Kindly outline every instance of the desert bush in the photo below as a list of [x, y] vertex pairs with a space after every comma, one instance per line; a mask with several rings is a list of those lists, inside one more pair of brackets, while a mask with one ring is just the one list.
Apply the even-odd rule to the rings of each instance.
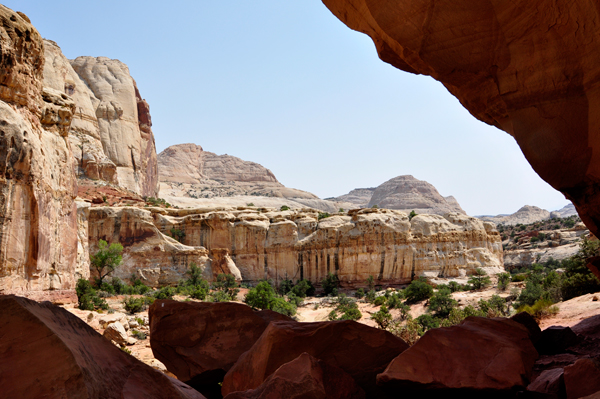
[[122, 302], [124, 309], [128, 312], [132, 314], [138, 313], [144, 310], [146, 305], [145, 302], [144, 298], [128, 297], [127, 296]]
[[[213, 288], [217, 291], [224, 292], [228, 296], [229, 300], [235, 300], [239, 291], [238, 285], [233, 275], [221, 273], [217, 275], [217, 279], [213, 284]], [[219, 299], [223, 296], [219, 294]]]
[[358, 299], [361, 299], [365, 297], [365, 293], [363, 288], [359, 288], [355, 293], [355, 297]]
[[421, 324], [419, 324], [416, 320], [409, 316], [408, 317], [405, 324], [403, 325], [398, 321], [393, 321], [388, 327], [388, 331], [399, 337], [405, 341], [409, 345], [414, 345], [418, 340], [425, 332]]
[[176, 292], [175, 288], [171, 287], [163, 287], [153, 292], [152, 295], [155, 299], [163, 300], [166, 299], [170, 299], [172, 300]]
[[387, 299], [383, 296], [378, 296], [373, 300], [372, 304], [375, 306], [381, 306], [385, 304]]
[[145, 340], [147, 337], [147, 335], [143, 332], [136, 330], [132, 330], [132, 335], [139, 340]]
[[458, 302], [452, 298], [450, 289], [444, 288], [439, 290], [430, 298], [429, 305], [429, 310], [434, 313], [435, 317], [443, 318], [448, 316], [451, 310], [457, 306]]
[[389, 326], [392, 321], [392, 316], [389, 311], [387, 307], [384, 305], [382, 305], [379, 311], [375, 313], [371, 316], [371, 319], [375, 321], [379, 327], [380, 328], [386, 330]]
[[497, 317], [508, 316], [510, 311], [507, 305], [506, 300], [501, 297], [497, 295], [493, 295], [488, 301], [480, 299], [478, 303], [479, 309], [488, 317]]
[[389, 309], [400, 308], [402, 305], [402, 301], [404, 296], [402, 291], [394, 293], [393, 293], [389, 295], [386, 301], [386, 305]]
[[408, 303], [415, 303], [422, 300], [430, 298], [434, 292], [433, 288], [423, 279], [416, 279], [418, 280], [413, 280], [410, 284], [404, 291], [405, 296]]
[[84, 310], [95, 310], [99, 309], [106, 310], [108, 309], [108, 303], [103, 299], [99, 297], [89, 281], [85, 279], [79, 279], [76, 286], [76, 294], [78, 298], [78, 305], [79, 309]]
[[291, 292], [292, 292], [297, 296], [301, 298], [304, 298], [308, 296], [314, 296], [315, 292], [315, 288], [311, 282], [309, 280], [303, 279], [304, 280], [300, 280], [297, 284], [292, 287]]
[[279, 294], [284, 295], [291, 291], [294, 285], [292, 280], [287, 279], [283, 279], [285, 280], [282, 280], [279, 286]]
[[534, 317], [537, 320], [557, 314], [559, 310], [557, 306], [553, 306], [553, 302], [544, 298], [540, 298], [532, 305], [524, 305], [518, 308], [518, 313], [523, 311], [528, 313]]
[[319, 212], [318, 215], [318, 220], [323, 220], [321, 219], [327, 218], [331, 216], [328, 212]]
[[276, 297], [276, 293], [272, 286], [269, 282], [265, 280], [258, 283], [257, 286], [249, 290], [249, 291], [245, 297], [244, 302], [250, 306], [256, 309], [270, 309], [270, 305]]
[[484, 270], [480, 268], [476, 268], [474, 274], [469, 278], [468, 283], [472, 286], [474, 290], [477, 290], [485, 287], [489, 285], [491, 282], [490, 278]]
[[504, 291], [508, 288], [510, 280], [510, 276], [511, 277], [509, 273], [499, 273], [498, 275], [497, 273], [498, 281], [498, 289]]
[[355, 301], [344, 294], [340, 294], [336, 301], [336, 306], [330, 313], [328, 317], [329, 320], [359, 320], [362, 316]]
[[290, 210], [290, 207], [285, 205], [283, 205], [282, 207], [281, 205], [280, 211], [285, 211]]
[[328, 274], [321, 282], [322, 287], [324, 291], [324, 294], [328, 296], [331, 295], [336, 296], [337, 294], [338, 289], [339, 285], [339, 280], [337, 276], [331, 273], [328, 273]]
[[424, 332], [430, 329], [437, 328], [440, 326], [440, 321], [436, 318], [429, 314], [423, 314], [415, 319], [423, 328]]

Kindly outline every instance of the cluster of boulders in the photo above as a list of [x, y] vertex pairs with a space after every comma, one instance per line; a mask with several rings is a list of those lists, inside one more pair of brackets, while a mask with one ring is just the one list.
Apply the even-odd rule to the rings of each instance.
[[245, 399], [274, 398], [355, 398], [438, 397], [443, 394], [464, 398], [579, 398], [600, 393], [600, 315], [585, 320], [572, 328], [554, 327], [541, 331], [533, 318], [523, 312], [509, 319], [470, 317], [457, 326], [430, 330], [411, 347], [392, 333], [352, 321], [301, 323], [269, 310], [255, 311], [241, 303], [178, 302], [170, 300], [157, 300], [149, 309], [150, 343], [155, 357], [164, 363], [169, 373], [162, 373], [128, 355], [110, 341], [118, 343], [111, 331], [139, 328], [138, 321], [117, 313], [103, 316], [93, 322], [105, 328], [104, 338], [77, 316], [48, 302], [41, 303], [10, 295], [0, 297], [0, 390], [3, 398], [210, 398]]
[[[143, 317], [127, 316], [122, 313], [116, 312], [111, 314], [103, 315], [98, 319], [99, 327], [104, 330], [103, 336], [111, 341], [115, 344], [123, 347], [127, 345], [134, 345], [139, 337], [149, 335], [149, 322], [147, 317]], [[138, 336], [137, 338], [133, 336], [136, 331]], [[94, 317], [93, 313], [89, 313], [92, 319]]]
[[[257, 312], [242, 304], [182, 303], [166, 300], [154, 302], [149, 311], [152, 350], [157, 359], [164, 363], [169, 371], [210, 398], [267, 398], [271, 397], [356, 398], [437, 397], [445, 392], [465, 397], [580, 397], [564, 393], [579, 389], [591, 394], [600, 390], [600, 386], [592, 384], [583, 389], [575, 382], [591, 372], [596, 365], [591, 352], [578, 352], [582, 360], [573, 357], [569, 366], [557, 371], [555, 364], [538, 364], [538, 360], [562, 354], [585, 341], [587, 347], [596, 345], [594, 341], [577, 335], [570, 328], [552, 328], [542, 332], [533, 318], [523, 312], [511, 319], [470, 317], [458, 326], [429, 330], [412, 348], [391, 333], [351, 321], [300, 323], [269, 311]], [[583, 369], [578, 377], [565, 377], [579, 369]]]

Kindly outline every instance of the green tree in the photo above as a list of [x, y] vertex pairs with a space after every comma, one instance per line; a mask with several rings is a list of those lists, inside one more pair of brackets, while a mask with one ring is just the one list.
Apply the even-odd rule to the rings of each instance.
[[453, 308], [455, 308], [458, 304], [458, 302], [452, 298], [450, 289], [446, 288], [437, 291], [431, 298], [429, 302], [429, 309], [433, 312], [436, 317], [444, 318], [448, 316]]
[[491, 284], [491, 280], [487, 274], [484, 270], [480, 268], [476, 268], [474, 273], [468, 281], [469, 284], [471, 284], [474, 290], [480, 289], [485, 287], [490, 284]]
[[270, 309], [271, 304], [277, 296], [275, 291], [272, 286], [268, 281], [265, 280], [258, 283], [256, 287], [250, 289], [244, 300], [245, 303], [252, 307], [256, 309]]
[[324, 290], [325, 295], [333, 295], [333, 296], [337, 295], [337, 293], [339, 285], [339, 280], [337, 276], [331, 273], [328, 273], [327, 275], [321, 282], [322, 287]]
[[413, 210], [412, 210], [409, 215], [409, 220], [412, 220], [413, 217], [417, 216], [417, 213]]
[[419, 278], [421, 279], [413, 280], [410, 284], [404, 291], [404, 293], [408, 303], [415, 303], [422, 300], [430, 298], [434, 292], [433, 288], [428, 284], [426, 283], [425, 279]]
[[99, 240], [98, 247], [98, 251], [94, 254], [90, 256], [90, 261], [91, 265], [96, 271], [98, 275], [96, 280], [96, 284], [99, 288], [101, 286], [105, 277], [116, 269], [122, 263], [122, 256], [123, 246], [118, 243], [113, 243], [109, 246], [107, 242], [103, 240]]
[[387, 307], [384, 305], [382, 305], [379, 311], [375, 313], [371, 316], [371, 319], [373, 319], [381, 329], [387, 330], [387, 329], [392, 321], [392, 316], [389, 311]]
[[498, 281], [498, 289], [504, 291], [507, 289], [510, 282], [510, 277], [511, 277], [509, 273], [499, 273], [498, 275], [497, 273]]
[[300, 280], [291, 290], [291, 294], [292, 293], [301, 298], [305, 298], [307, 296], [313, 296], [315, 293], [315, 288], [311, 282], [309, 280], [303, 279], [304, 280]]
[[374, 277], [371, 275], [369, 275], [366, 281], [369, 291], [372, 290], [374, 290], [375, 285], [374, 282]]
[[213, 288], [218, 291], [224, 292], [228, 296], [230, 300], [235, 300], [237, 295], [239, 291], [238, 285], [236, 281], [234, 276], [230, 274], [221, 273], [217, 275], [217, 279], [213, 284]]

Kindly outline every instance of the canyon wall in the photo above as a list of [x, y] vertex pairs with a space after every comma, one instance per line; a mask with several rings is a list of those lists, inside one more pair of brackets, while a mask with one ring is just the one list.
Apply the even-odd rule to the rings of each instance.
[[382, 60], [404, 71], [431, 76], [443, 84], [473, 116], [512, 135], [536, 172], [546, 181], [573, 202], [581, 218], [595, 235], [600, 235], [600, 80], [600, 42], [593, 39], [600, 34], [600, 6], [597, 1], [585, 0], [574, 2], [568, 0], [513, 2], [494, 0], [479, 2], [468, 0], [395, 1], [391, 0], [322, 0], [329, 10], [349, 27], [371, 36]]
[[[186, 210], [151, 208], [146, 209], [98, 207], [90, 209], [89, 226], [91, 248], [95, 248], [99, 239], [114, 242], [121, 242], [124, 246], [124, 265], [113, 275], [126, 279], [134, 272], [145, 278], [147, 284], [166, 283], [173, 284], [184, 275], [192, 261], [202, 268], [207, 279], [213, 280], [216, 274], [224, 272], [239, 275], [242, 280], [255, 282], [267, 278], [279, 283], [284, 279], [307, 279], [317, 284], [330, 272], [336, 274], [344, 286], [361, 285], [372, 274], [380, 284], [404, 284], [419, 276], [434, 277], [460, 277], [473, 272], [479, 266], [491, 274], [503, 272], [501, 239], [493, 225], [459, 213], [450, 213], [443, 217], [438, 215], [419, 215], [410, 220], [405, 212], [383, 209], [364, 209], [319, 220], [319, 212], [310, 209], [282, 211], [241, 207], [217, 210]], [[181, 244], [170, 237], [174, 230], [184, 232]]]
[[88, 269], [76, 270], [77, 244], [77, 208], [74, 200], [77, 184], [72, 162], [72, 155], [68, 135], [75, 108], [74, 100], [61, 91], [43, 87], [44, 45], [41, 37], [25, 15], [0, 6], [0, 248], [0, 294], [68, 290], [73, 288], [78, 277], [86, 277], [90, 274]]
[[143, 100], [127, 66], [121, 62], [104, 57], [80, 57], [71, 61], [67, 60], [56, 43], [45, 39], [44, 44], [45, 50], [44, 85], [70, 96], [76, 105], [69, 136], [73, 153], [75, 169], [82, 184], [88, 184], [90, 180], [107, 182], [121, 187], [143, 196], [158, 196], [158, 170], [157, 157], [148, 104]]

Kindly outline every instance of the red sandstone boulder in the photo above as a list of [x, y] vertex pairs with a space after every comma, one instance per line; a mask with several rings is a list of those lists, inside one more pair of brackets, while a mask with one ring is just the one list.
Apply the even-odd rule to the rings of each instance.
[[572, 399], [579, 398], [593, 394], [600, 391], [600, 362], [596, 359], [588, 358], [584, 358], [576, 361], [575, 363], [564, 368], [564, 381], [567, 395], [567, 399]]
[[406, 392], [426, 390], [457, 390], [456, 394], [465, 396], [476, 392], [480, 394], [501, 393], [507, 394], [526, 387], [529, 383], [534, 363], [538, 355], [530, 339], [528, 330], [522, 325], [512, 320], [498, 318], [492, 319], [477, 317], [470, 317], [457, 326], [429, 330], [417, 343], [394, 359], [383, 373], [377, 376], [377, 383], [390, 393], [401, 391]]
[[11, 296], [0, 296], [0, 395], [3, 399], [52, 398], [86, 398], [121, 399], [126, 398], [203, 399], [202, 395], [190, 387], [146, 365], [122, 351], [74, 315], [47, 302], [39, 303], [24, 298]]
[[365, 393], [356, 383], [352, 377], [339, 368], [311, 356], [305, 352], [295, 359], [281, 366], [262, 383], [258, 388], [240, 392], [233, 392], [224, 399], [260, 399], [275, 398], [298, 399], [365, 399]]
[[249, 349], [261, 335], [271, 321], [294, 321], [288, 317], [272, 311], [255, 311], [245, 304], [231, 303], [179, 302], [169, 300], [158, 300], [149, 308], [150, 330], [150, 344], [155, 357], [182, 381], [187, 381], [194, 386], [205, 384], [217, 384], [240, 356]]
[[333, 322], [299, 323], [289, 322], [272, 322], [251, 349], [239, 358], [238, 362], [230, 369], [223, 380], [222, 389], [223, 396], [233, 392], [257, 388], [282, 365], [294, 359], [305, 352], [332, 365], [340, 368], [350, 375], [371, 398], [377, 390], [375, 378], [377, 374], [384, 370], [390, 361], [408, 348], [407, 344], [401, 339], [386, 331], [367, 326], [353, 321], [335, 321]]
[[534, 392], [547, 395], [551, 397], [560, 398], [566, 397], [564, 379], [564, 368], [555, 368], [543, 371], [527, 388], [527, 391]]

